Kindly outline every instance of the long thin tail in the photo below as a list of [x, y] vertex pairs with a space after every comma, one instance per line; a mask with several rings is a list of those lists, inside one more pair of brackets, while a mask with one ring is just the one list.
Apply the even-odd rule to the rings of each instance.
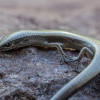
[[98, 59], [98, 56], [100, 56], [99, 54], [96, 59], [95, 59], [91, 62], [87, 68], [78, 75], [67, 84], [58, 91], [50, 100], [66, 100], [75, 92], [82, 86], [90, 80], [100, 72], [100, 65], [99, 67], [100, 60], [99, 62], [100, 59]]

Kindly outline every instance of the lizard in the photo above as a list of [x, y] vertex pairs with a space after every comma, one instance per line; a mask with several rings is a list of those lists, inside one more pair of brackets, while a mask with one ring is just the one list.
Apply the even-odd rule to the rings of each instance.
[[[22, 30], [15, 32], [7, 35], [0, 40], [0, 51], [5, 51], [19, 48], [27, 46], [37, 46], [47, 48], [57, 48], [58, 51], [61, 57], [61, 61], [67, 63], [73, 61], [77, 61], [81, 60], [84, 55], [86, 55], [92, 60], [90, 64], [80, 73], [74, 78], [63, 86], [60, 90], [58, 90], [56, 94], [55, 94], [49, 99], [52, 100], [66, 100], [68, 99], [81, 87], [93, 78], [100, 72], [100, 41], [93, 38], [84, 36], [69, 32], [65, 31], [57, 30]], [[67, 56], [64, 52], [63, 49], [67, 49], [66, 48], [78, 50], [80, 51], [78, 55], [74, 57]]]

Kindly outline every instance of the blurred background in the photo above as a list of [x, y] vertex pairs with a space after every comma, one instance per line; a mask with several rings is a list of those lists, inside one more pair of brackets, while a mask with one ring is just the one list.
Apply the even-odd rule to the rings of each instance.
[[62, 29], [77, 33], [82, 34], [100, 39], [99, 33], [100, 31], [100, 0], [61, 0], [22, 0], [0, 0], [0, 35], [4, 35], [18, 30], [25, 29]]

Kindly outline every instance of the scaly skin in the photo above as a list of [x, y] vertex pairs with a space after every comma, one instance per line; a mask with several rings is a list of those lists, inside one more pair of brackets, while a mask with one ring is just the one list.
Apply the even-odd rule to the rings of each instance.
[[[80, 60], [83, 56], [85, 54], [91, 59], [92, 59], [91, 63], [79, 74], [58, 91], [50, 100], [67, 100], [74, 92], [85, 84], [97, 75], [100, 71], [100, 41], [87, 37], [81, 36], [76, 34], [63, 31], [53, 30], [36, 30], [32, 31], [28, 30], [23, 30], [25, 31], [20, 31], [10, 34], [6, 36], [2, 39], [1, 38], [0, 45], [0, 51], [4, 51], [12, 49], [20, 48], [21, 47], [33, 45], [34, 46], [41, 46], [47, 48], [52, 48], [56, 47], [61, 55], [63, 61], [68, 62], [78, 60]], [[67, 48], [72, 48], [76, 50], [80, 50], [80, 51], [79, 55], [75, 58], [73, 58], [69, 57], [69, 60], [63, 51], [62, 49], [66, 49]]]

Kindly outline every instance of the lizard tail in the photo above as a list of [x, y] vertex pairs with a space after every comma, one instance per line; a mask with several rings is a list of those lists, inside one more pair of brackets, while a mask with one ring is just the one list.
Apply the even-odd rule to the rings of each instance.
[[50, 100], [65, 100], [69, 99], [69, 97], [73, 95], [78, 89], [84, 85], [93, 78], [100, 72], [100, 65], [98, 63], [99, 58], [98, 60], [99, 56], [100, 58], [100, 53], [98, 53], [98, 56], [96, 53], [96, 59], [94, 56], [95, 60], [94, 58], [92, 61], [86, 69], [84, 70], [78, 75], [74, 78], [67, 84], [58, 91]]

